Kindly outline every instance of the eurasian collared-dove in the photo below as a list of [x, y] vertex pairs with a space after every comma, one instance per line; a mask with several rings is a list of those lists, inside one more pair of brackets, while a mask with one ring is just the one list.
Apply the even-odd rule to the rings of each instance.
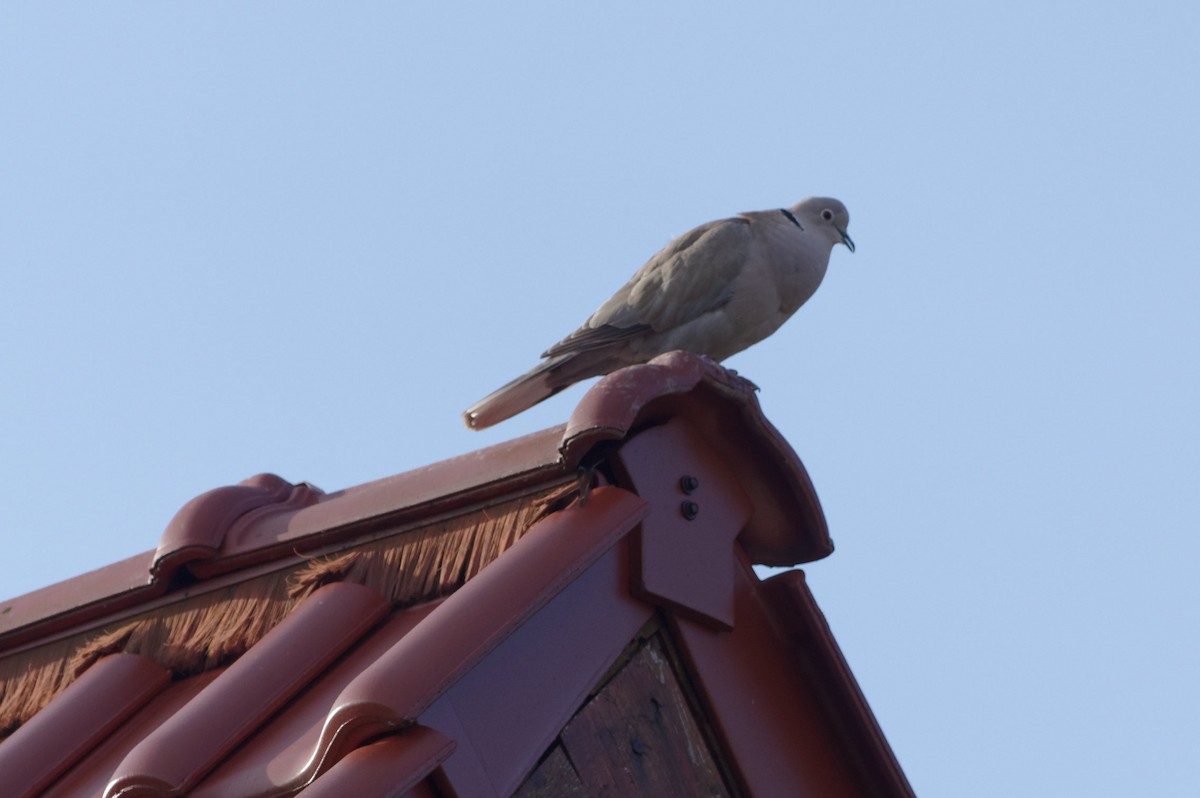
[[681, 349], [722, 360], [771, 335], [816, 291], [826, 271], [833, 246], [843, 242], [853, 253], [854, 245], [846, 230], [850, 218], [844, 205], [836, 199], [819, 197], [802, 200], [788, 209], [742, 213], [735, 217], [706, 223], [673, 240], [654, 256], [577, 330], [542, 354], [544, 362], [471, 406], [463, 415], [468, 427], [479, 429], [501, 422], [581, 380], [649, 360], [662, 353]]

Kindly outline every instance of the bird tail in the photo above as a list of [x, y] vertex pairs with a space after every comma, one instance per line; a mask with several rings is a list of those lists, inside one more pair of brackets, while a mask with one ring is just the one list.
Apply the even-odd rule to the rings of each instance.
[[539, 403], [566, 388], [571, 383], [557, 379], [553, 370], [560, 365], [562, 358], [546, 361], [498, 389], [468, 408], [463, 415], [466, 425], [472, 429], [482, 429], [501, 422]]

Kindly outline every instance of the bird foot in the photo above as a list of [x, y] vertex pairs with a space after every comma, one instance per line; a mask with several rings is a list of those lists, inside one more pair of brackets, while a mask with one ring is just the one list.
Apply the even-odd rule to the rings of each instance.
[[760, 391], [758, 386], [747, 378], [743, 377], [735, 370], [724, 366], [711, 357], [705, 354], [698, 354], [699, 358], [709, 365], [714, 367], [714, 371], [721, 381], [734, 388], [754, 392]]
[[760, 390], [758, 386], [750, 380], [738, 374], [736, 370], [725, 368], [724, 370], [729, 383], [734, 386], [740, 388], [753, 392], [757, 392]]

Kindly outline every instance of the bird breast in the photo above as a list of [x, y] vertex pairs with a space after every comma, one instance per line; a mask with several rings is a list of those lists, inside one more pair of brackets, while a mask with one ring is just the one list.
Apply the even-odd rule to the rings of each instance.
[[804, 232], [794, 229], [781, 229], [776, 224], [766, 237], [767, 252], [763, 262], [774, 265], [768, 270], [778, 298], [777, 306], [783, 317], [780, 324], [798, 310], [818, 289], [827, 270], [831, 247], [810, 232]]

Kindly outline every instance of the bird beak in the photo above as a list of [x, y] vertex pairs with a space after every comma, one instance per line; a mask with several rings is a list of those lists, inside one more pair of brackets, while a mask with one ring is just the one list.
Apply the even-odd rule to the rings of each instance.
[[855, 246], [853, 241], [845, 230], [837, 228], [837, 230], [841, 236], [842, 241], [852, 253], [855, 251]]

